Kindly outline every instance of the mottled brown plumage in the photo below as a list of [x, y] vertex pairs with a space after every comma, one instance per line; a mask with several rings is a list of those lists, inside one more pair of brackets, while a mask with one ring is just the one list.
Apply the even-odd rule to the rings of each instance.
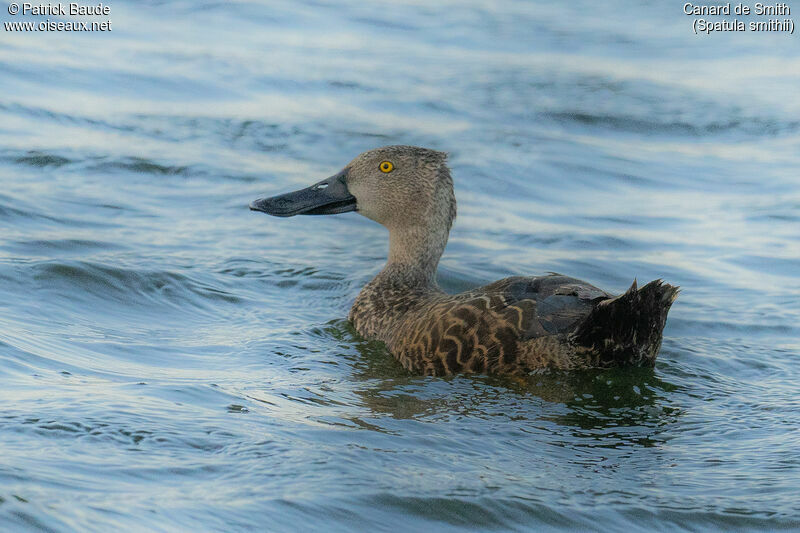
[[355, 210], [389, 229], [390, 247], [387, 265], [359, 294], [348, 317], [363, 337], [383, 341], [394, 356], [410, 371], [431, 376], [465, 372], [522, 375], [542, 368], [569, 369], [618, 365], [653, 365], [660, 347], [663, 327], [670, 307], [679, 290], [658, 280], [638, 289], [636, 283], [624, 294], [616, 297], [585, 282], [557, 274], [540, 277], [510, 277], [458, 295], [445, 294], [435, 283], [435, 272], [456, 213], [453, 185], [444, 153], [411, 146], [391, 146], [365, 152], [349, 163], [342, 172], [305, 190], [254, 202], [250, 208], [279, 216], [299, 214], [329, 214]]

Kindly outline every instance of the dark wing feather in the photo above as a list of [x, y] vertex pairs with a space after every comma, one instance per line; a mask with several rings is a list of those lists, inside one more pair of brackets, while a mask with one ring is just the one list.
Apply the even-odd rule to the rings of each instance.
[[493, 300], [507, 309], [494, 309], [507, 314], [520, 310], [518, 314], [525, 319], [519, 326], [522, 340], [548, 335], [566, 333], [576, 326], [578, 322], [588, 314], [598, 301], [614, 297], [612, 295], [586, 282], [573, 278], [554, 273], [546, 276], [536, 277], [512, 277], [500, 280], [470, 292], [477, 294], [498, 295]]

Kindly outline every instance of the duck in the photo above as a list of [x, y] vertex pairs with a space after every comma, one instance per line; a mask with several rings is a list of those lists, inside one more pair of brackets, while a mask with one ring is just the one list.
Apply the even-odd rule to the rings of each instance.
[[383, 269], [359, 291], [347, 318], [361, 338], [383, 342], [393, 356], [412, 374], [439, 376], [470, 373], [517, 376], [525, 376], [548, 370], [568, 371], [617, 366], [653, 367], [660, 349], [668, 312], [680, 289], [658, 279], [638, 288], [636, 279], [626, 292], [615, 295], [582, 280], [551, 272], [540, 277], [513, 276], [458, 294], [448, 294], [437, 285], [436, 272], [456, 216], [456, 198], [446, 153], [422, 147], [399, 145], [374, 148], [357, 156], [334, 175], [304, 189], [253, 201], [248, 208], [280, 218], [301, 215], [332, 215], [354, 211], [384, 226], [389, 232], [389, 254]]

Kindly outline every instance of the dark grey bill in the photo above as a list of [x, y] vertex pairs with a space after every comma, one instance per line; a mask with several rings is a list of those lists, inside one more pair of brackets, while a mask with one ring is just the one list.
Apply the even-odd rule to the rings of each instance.
[[347, 168], [337, 174], [307, 188], [277, 196], [255, 200], [249, 206], [251, 210], [264, 212], [271, 215], [281, 217], [288, 217], [301, 214], [308, 215], [319, 215], [345, 213], [356, 209], [356, 199], [352, 196], [347, 188], [346, 181], [348, 170]]

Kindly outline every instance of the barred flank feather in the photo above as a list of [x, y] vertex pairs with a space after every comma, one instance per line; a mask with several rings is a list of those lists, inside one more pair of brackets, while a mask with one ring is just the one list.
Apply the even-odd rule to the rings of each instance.
[[597, 304], [571, 335], [571, 339], [576, 345], [588, 348], [589, 365], [603, 367], [623, 365], [644, 366], [653, 366], [661, 344], [663, 330], [669, 310], [680, 289], [665, 283], [661, 279], [650, 282], [639, 290], [635, 280], [627, 292], [615, 298], [604, 300]]

